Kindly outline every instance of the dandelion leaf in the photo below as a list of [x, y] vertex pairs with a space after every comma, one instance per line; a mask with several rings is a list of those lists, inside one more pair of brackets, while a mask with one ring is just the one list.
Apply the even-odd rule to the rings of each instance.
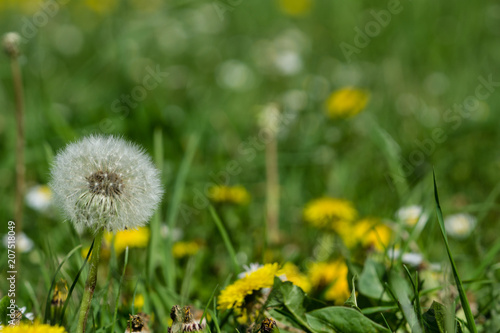
[[344, 307], [333, 306], [312, 311], [306, 314], [307, 321], [314, 332], [323, 333], [341, 332], [344, 333], [357, 333], [361, 332], [366, 333], [391, 333], [388, 329], [374, 322], [355, 309]]
[[389, 296], [385, 291], [384, 285], [382, 283], [380, 278], [383, 274], [384, 268], [383, 266], [370, 259], [368, 259], [359, 278], [358, 287], [358, 291], [362, 294], [370, 298], [385, 301], [389, 301], [391, 300]]
[[[450, 332], [447, 330], [447, 326], [453, 326], [453, 320], [454, 314], [449, 311], [443, 304], [434, 301], [431, 306], [429, 310], [423, 314], [423, 319], [426, 333], [441, 333]], [[462, 329], [459, 321], [455, 319], [456, 327], [455, 332], [461, 333]]]
[[358, 307], [357, 302], [356, 296], [355, 281], [357, 279], [357, 275], [354, 275], [352, 279], [352, 289], [350, 297], [345, 301], [344, 305], [347, 306], [351, 307], [356, 308]]
[[306, 331], [311, 331], [304, 319], [305, 317], [305, 312], [310, 309], [318, 307], [319, 303], [313, 300], [308, 298], [302, 290], [288, 281], [283, 282], [277, 277], [275, 277], [273, 288], [266, 304], [268, 308], [274, 308], [275, 311], [287, 318], [292, 326], [302, 329], [306, 329]]

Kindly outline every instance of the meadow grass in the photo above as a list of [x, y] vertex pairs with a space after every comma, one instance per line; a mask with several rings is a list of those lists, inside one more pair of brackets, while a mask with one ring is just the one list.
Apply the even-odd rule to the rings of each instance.
[[[26, 190], [49, 181], [54, 156], [67, 144], [90, 134], [119, 135], [144, 147], [160, 171], [165, 197], [148, 226], [150, 233], [146, 246], [131, 246], [122, 252], [106, 241], [87, 327], [87, 332], [124, 332], [130, 314], [147, 313], [152, 332], [165, 332], [172, 321], [169, 315], [173, 305], [192, 305], [197, 321], [205, 316], [207, 332], [245, 332], [251, 319], [244, 323], [237, 309], [218, 309], [221, 292], [233, 284], [249, 263], [294, 263], [312, 285], [304, 296], [300, 288], [274, 282], [272, 299], [259, 299], [266, 311], [256, 312], [251, 329], [256, 332], [265, 315], [276, 319], [282, 331], [341, 331], [340, 325], [351, 310], [338, 309], [349, 296], [354, 275], [360, 319], [359, 330], [387, 331], [442, 332], [441, 323], [469, 332], [494, 332], [500, 330], [498, 217], [499, 117], [498, 35], [499, 7], [494, 1], [428, 3], [400, 0], [400, 11], [363, 47], [356, 46], [356, 27], [364, 31], [367, 23], [378, 22], [373, 13], [389, 9], [389, 2], [296, 0], [306, 6], [291, 14], [291, 0], [260, 1], [115, 1], [58, 3], [57, 12], [51, 17], [38, 4], [27, 1], [0, 3], [0, 26], [3, 32], [18, 31], [24, 39], [19, 60], [24, 84]], [[34, 246], [26, 252], [16, 251], [20, 264], [15, 301], [44, 322], [63, 325], [68, 332], [74, 332], [88, 270], [87, 255], [94, 233], [78, 234], [53, 205], [43, 210], [33, 208], [25, 198], [22, 227]], [[16, 104], [9, 58], [0, 60], [0, 203], [0, 222], [14, 220], [16, 184]], [[307, 203], [324, 196], [352, 201], [358, 215], [354, 222], [371, 216], [392, 231], [389, 242], [367, 230], [351, 249], [337, 230], [318, 228], [303, 219]], [[268, 242], [265, 130], [270, 130], [257, 119], [270, 102], [279, 106], [281, 117], [276, 135], [279, 187], [279, 242]], [[334, 90], [353, 86], [369, 93], [369, 102], [353, 117], [330, 118], [327, 114], [327, 100]], [[334, 278], [315, 283], [310, 269], [316, 263], [330, 264], [339, 258], [346, 262], [347, 272], [340, 287]], [[475, 217], [475, 227], [463, 238], [447, 237], [446, 218], [460, 212]], [[221, 184], [244, 187], [251, 200], [218, 202], [211, 197], [210, 187]], [[428, 218], [410, 226], [396, 216], [398, 209], [416, 204]], [[51, 304], [55, 285], [61, 278], [67, 282], [69, 296], [57, 313]], [[183, 242], [194, 242], [200, 247], [191, 254], [176, 256], [174, 248]], [[345, 42], [360, 49], [347, 60], [340, 44]], [[0, 246], [0, 269], [7, 271], [7, 250]], [[419, 254], [423, 260], [413, 266], [402, 254]], [[6, 295], [9, 281], [0, 278], [0, 296]], [[47, 23], [37, 26], [34, 16], [47, 14]], [[439, 205], [434, 190], [433, 169], [439, 186]], [[26, 31], [30, 23], [37, 29], [33, 36]], [[465, 107], [469, 101], [477, 102], [470, 113]], [[328, 298], [330, 289], [340, 298]], [[339, 321], [326, 322], [328, 315]], [[477, 92], [489, 94], [479, 99]]]

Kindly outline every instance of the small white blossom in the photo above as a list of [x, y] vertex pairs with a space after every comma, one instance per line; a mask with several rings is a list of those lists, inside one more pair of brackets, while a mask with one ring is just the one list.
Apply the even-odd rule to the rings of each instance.
[[444, 222], [445, 226], [446, 233], [450, 236], [457, 239], [463, 239], [467, 238], [475, 227], [477, 222], [476, 218], [470, 214], [460, 213], [461, 214], [456, 214], [446, 217]]
[[37, 211], [45, 211], [51, 206], [52, 202], [52, 192], [47, 185], [37, 185], [30, 188], [27, 192], [25, 199], [28, 206]]
[[22, 314], [22, 315], [28, 319], [28, 320], [33, 321], [35, 317], [33, 313], [29, 312], [30, 313], [25, 313], [27, 308], [25, 307], [20, 308], [19, 310]]
[[50, 186], [54, 193], [55, 202], [61, 207], [66, 217], [72, 221], [76, 229], [80, 232], [86, 227], [90, 228], [95, 231], [102, 227], [110, 231], [138, 228], [146, 224], [153, 214], [161, 200], [163, 192], [159, 176], [159, 172], [149, 156], [145, 154], [142, 148], [117, 137], [95, 135], [86, 137], [79, 141], [68, 145], [63, 151], [59, 152], [52, 167]]
[[250, 265], [243, 265], [244, 271], [244, 272], [238, 274], [238, 278], [240, 279], [245, 277], [251, 273], [256, 271], [262, 267], [264, 266], [258, 263], [250, 263]]
[[406, 206], [399, 209], [396, 213], [396, 218], [400, 221], [404, 222], [407, 226], [412, 226], [416, 225], [419, 221], [428, 219], [428, 214], [424, 213], [423, 209], [421, 206], [415, 205], [409, 205], [411, 206]]
[[397, 249], [393, 250], [394, 249], [389, 249], [387, 253], [388, 257], [391, 259], [397, 259], [401, 258], [402, 263], [413, 266], [418, 266], [422, 264], [424, 260], [424, 258], [422, 254], [414, 252], [404, 253], [401, 256], [401, 251]]
[[[18, 251], [21, 253], [25, 253], [31, 251], [34, 245], [34, 242], [27, 236], [22, 232], [17, 234], [16, 233], [15, 239], [16, 237], [16, 251]], [[8, 241], [9, 236], [7, 233], [3, 238], [3, 243], [6, 248], [8, 247], [9, 239]]]
[[302, 63], [302, 59], [299, 53], [289, 50], [279, 52], [274, 60], [274, 63], [277, 69], [284, 75], [290, 76], [299, 73], [303, 66]]
[[162, 223], [160, 229], [161, 236], [164, 238], [171, 237], [172, 241], [177, 242], [175, 241], [179, 241], [183, 238], [184, 234], [182, 229], [180, 228], [173, 228], [171, 232], [170, 229], [166, 223]]

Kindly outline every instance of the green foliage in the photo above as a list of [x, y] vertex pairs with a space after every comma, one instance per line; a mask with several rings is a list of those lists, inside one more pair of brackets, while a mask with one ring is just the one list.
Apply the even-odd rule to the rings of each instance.
[[373, 333], [388, 333], [391, 331], [370, 320], [358, 311], [354, 309], [342, 307], [328, 307], [316, 310], [315, 310], [306, 314], [307, 320], [314, 332], [322, 333], [331, 332], [356, 333], [360, 332]]
[[455, 332], [459, 333], [463, 332], [459, 320], [454, 320], [454, 314], [448, 310], [445, 306], [437, 302], [433, 302], [429, 310], [424, 313], [423, 316], [426, 333], [436, 333]]
[[468, 329], [473, 333], [477, 332], [477, 330], [470, 306], [461, 280], [454, 260], [450, 249], [445, 229], [444, 221], [439, 201], [438, 190], [437, 188], [435, 174], [434, 175], [434, 191], [438, 221], [442, 237], [446, 247], [446, 249], [450, 263], [451, 263], [452, 271], [457, 287], [460, 298], [460, 300], [466, 316]]
[[[149, 225], [150, 236], [147, 248], [129, 247], [127, 260], [106, 243], [98, 281], [87, 332], [124, 333], [129, 314], [147, 313], [151, 332], [167, 332], [171, 307], [191, 305], [207, 323], [206, 332], [257, 332], [264, 317], [276, 319], [282, 332], [404, 332], [496, 332], [500, 331], [500, 241], [497, 236], [500, 211], [499, 159], [500, 143], [499, 83], [498, 4], [493, 1], [433, 2], [401, 1], [402, 11], [392, 16], [389, 23], [347, 59], [340, 45], [365, 41], [358, 32], [377, 23], [392, 2], [303, 0], [211, 1], [189, 0], [47, 1], [40, 8], [35, 0], [0, 1], [0, 26], [3, 32], [18, 31], [25, 37], [20, 61], [25, 91], [25, 151], [27, 191], [37, 184], [47, 184], [54, 155], [69, 142], [92, 133], [117, 135], [141, 144], [161, 171], [165, 198]], [[79, 235], [53, 207], [38, 211], [25, 197], [23, 231], [33, 242], [33, 249], [15, 252], [20, 266], [15, 301], [42, 322], [58, 323], [73, 333], [83, 293], [92, 230]], [[350, 200], [361, 218], [374, 217], [392, 229], [392, 238], [382, 250], [370, 244], [347, 249], [339, 235], [304, 224], [303, 209], [310, 200], [326, 196]], [[224, 312], [216, 307], [219, 295], [250, 263], [296, 263], [307, 291], [276, 278], [269, 297], [244, 324], [236, 308]], [[14, 217], [16, 134], [12, 80], [8, 56], [0, 56], [0, 219], [2, 226]], [[325, 111], [327, 99], [334, 90], [352, 85], [370, 92], [370, 101], [360, 115], [347, 119], [329, 119]], [[279, 190], [279, 241], [271, 242], [266, 234], [268, 214], [266, 191], [268, 170], [268, 137], [276, 137]], [[340, 295], [327, 293], [335, 284], [336, 272], [323, 272], [334, 279], [311, 282], [311, 263], [341, 259], [349, 262], [349, 272]], [[212, 202], [207, 193], [211, 185], [242, 185], [252, 196], [247, 205]], [[467, 237], [454, 239], [447, 235], [446, 217], [456, 213], [469, 213], [478, 221]], [[396, 215], [399, 208], [416, 204], [427, 214], [437, 206], [437, 218], [418, 225], [407, 224]], [[53, 313], [50, 303], [55, 283], [61, 278], [72, 283], [61, 311]], [[272, 103], [280, 110], [279, 131], [269, 136], [269, 124], [261, 124], [261, 111]], [[194, 241], [200, 246], [197, 253], [177, 258], [172, 250], [178, 241]], [[155, 88], [136, 98], [147, 76], [157, 69], [163, 73]], [[311, 3], [310, 9], [294, 14], [282, 8], [283, 3]], [[440, 199], [431, 179], [433, 166], [439, 178]], [[5, 322], [7, 297], [0, 301], [0, 321]], [[404, 257], [408, 253], [421, 255], [421, 262], [409, 263]], [[4, 266], [8, 251], [0, 245], [0, 257]], [[491, 77], [491, 90], [477, 85]], [[265, 299], [267, 290], [246, 295]], [[46, 11], [55, 2], [59, 7], [53, 16]], [[7, 280], [1, 279], [0, 290], [8, 290]], [[477, 92], [490, 93], [484, 100], [476, 97]], [[36, 30], [29, 38], [25, 36], [32, 24]], [[38, 26], [36, 22], [46, 16], [48, 23]], [[469, 101], [477, 102], [472, 109], [464, 107]], [[290, 64], [299, 69], [288, 73]]]
[[276, 278], [266, 306], [284, 316], [290, 324], [296, 327], [313, 333], [326, 332], [372, 332], [383, 333], [390, 332], [388, 329], [374, 322], [357, 310], [345, 307], [328, 307], [305, 295], [301, 289], [289, 282], [282, 282], [280, 279]]
[[360, 276], [359, 281], [358, 289], [362, 294], [366, 296], [377, 300], [388, 301], [391, 299], [385, 290], [382, 280], [384, 272], [384, 266], [378, 263], [371, 259], [368, 259], [365, 263], [363, 270]]
[[8, 308], [10, 304], [10, 298], [6, 295], [0, 299], [0, 324], [5, 325], [10, 320], [8, 316], [9, 312], [9, 310]]

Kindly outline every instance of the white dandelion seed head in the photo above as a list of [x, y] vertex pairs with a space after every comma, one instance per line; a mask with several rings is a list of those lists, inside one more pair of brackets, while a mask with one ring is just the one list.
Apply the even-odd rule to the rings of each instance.
[[19, 54], [19, 45], [21, 41], [21, 36], [16, 32], [9, 32], [5, 34], [4, 33], [2, 40], [2, 45], [4, 49], [5, 52], [10, 56], [18, 56]]
[[450, 236], [457, 239], [463, 239], [467, 238], [475, 227], [477, 222], [476, 218], [473, 215], [462, 213], [447, 216], [444, 221], [446, 233]]
[[68, 145], [56, 155], [52, 168], [50, 186], [53, 192], [56, 204], [60, 207], [67, 218], [72, 221], [77, 231], [81, 232], [87, 227], [95, 231], [102, 227], [110, 231], [117, 231], [127, 229], [133, 229], [143, 226], [149, 221], [161, 200], [163, 192], [158, 171], [151, 159], [139, 146], [114, 136], [91, 135]]

